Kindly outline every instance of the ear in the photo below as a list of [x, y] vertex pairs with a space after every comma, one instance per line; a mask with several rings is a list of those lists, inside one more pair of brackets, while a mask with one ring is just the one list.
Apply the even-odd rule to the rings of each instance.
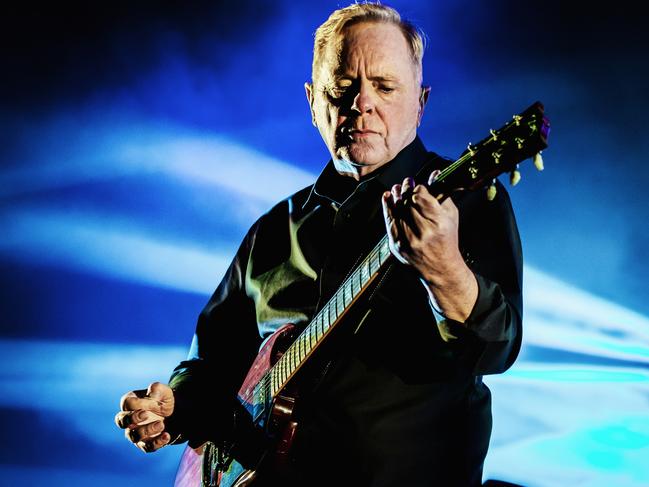
[[423, 116], [424, 110], [426, 104], [430, 93], [431, 87], [429, 86], [421, 86], [421, 93], [419, 99], [419, 105], [418, 118], [417, 125], [419, 126], [421, 122]]
[[314, 99], [313, 84], [307, 81], [304, 85], [307, 100], [309, 104], [312, 119], [312, 123], [316, 128], [317, 126], [315, 114], [314, 107]]

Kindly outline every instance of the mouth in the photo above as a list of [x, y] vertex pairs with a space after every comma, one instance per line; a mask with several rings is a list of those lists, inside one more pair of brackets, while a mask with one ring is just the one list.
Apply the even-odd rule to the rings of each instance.
[[379, 133], [375, 131], [371, 130], [366, 130], [354, 129], [348, 132], [349, 137], [353, 140], [357, 140], [364, 139], [370, 137], [374, 135], [379, 135]]

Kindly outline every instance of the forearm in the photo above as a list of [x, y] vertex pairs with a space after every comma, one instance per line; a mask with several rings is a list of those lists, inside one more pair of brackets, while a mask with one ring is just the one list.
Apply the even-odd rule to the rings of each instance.
[[464, 323], [471, 313], [478, 297], [478, 285], [474, 274], [460, 257], [456, 261], [448, 266], [450, 270], [446, 272], [433, 270], [422, 273], [422, 282], [428, 292], [433, 307], [444, 316], [457, 322]]

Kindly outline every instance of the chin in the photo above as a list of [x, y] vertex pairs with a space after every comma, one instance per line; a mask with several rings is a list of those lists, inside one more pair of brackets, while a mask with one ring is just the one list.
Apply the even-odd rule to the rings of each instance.
[[354, 144], [344, 151], [348, 159], [353, 163], [360, 166], [374, 166], [383, 164], [389, 160], [387, 152], [364, 144]]

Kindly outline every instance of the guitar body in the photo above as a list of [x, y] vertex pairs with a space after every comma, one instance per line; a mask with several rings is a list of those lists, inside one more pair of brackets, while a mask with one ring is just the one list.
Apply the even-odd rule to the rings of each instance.
[[[294, 339], [294, 325], [286, 324], [267, 339], [254, 361], [238, 393], [238, 399], [253, 418], [255, 426], [265, 431], [271, 440], [272, 446], [254, 469], [245, 468], [234, 458], [222, 458], [223, 452], [219, 452], [214, 444], [210, 442], [204, 443], [197, 448], [187, 447], [183, 453], [174, 483], [174, 487], [191, 487], [212, 486], [217, 487], [252, 487], [263, 472], [274, 472], [280, 475], [290, 470], [290, 450], [298, 424], [292, 418], [295, 396], [283, 390], [275, 396], [271, 404], [267, 404], [255, 393], [255, 389], [260, 387], [263, 378], [284, 352]], [[259, 414], [260, 409], [266, 412]]]

